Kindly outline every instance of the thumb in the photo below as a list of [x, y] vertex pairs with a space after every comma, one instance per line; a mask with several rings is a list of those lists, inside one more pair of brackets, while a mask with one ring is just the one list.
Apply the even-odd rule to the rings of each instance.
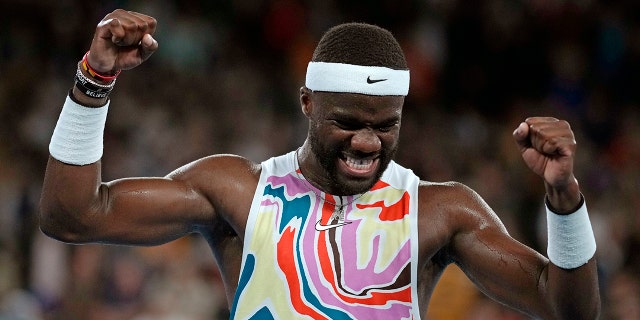
[[141, 42], [141, 50], [140, 54], [143, 61], [145, 60], [158, 49], [158, 42], [150, 35], [152, 34], [145, 34], [142, 39]]
[[517, 128], [513, 131], [513, 136], [521, 150], [528, 148], [532, 145], [529, 139], [529, 125], [525, 122], [521, 122]]

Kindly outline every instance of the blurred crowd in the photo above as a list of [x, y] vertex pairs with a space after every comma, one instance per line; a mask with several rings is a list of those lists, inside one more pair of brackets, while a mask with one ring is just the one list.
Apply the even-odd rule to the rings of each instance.
[[[547, 115], [569, 120], [579, 141], [576, 174], [587, 201], [598, 245], [598, 258], [604, 319], [640, 319], [640, 27], [640, 3], [632, 0], [491, 0], [473, 1], [439, 0], [408, 1], [388, 0], [217, 0], [136, 0], [80, 1], [0, 0], [0, 213], [0, 319], [55, 320], [168, 319], [189, 320], [224, 319], [229, 315], [214, 257], [197, 234], [161, 246], [145, 248], [93, 245], [72, 246], [47, 238], [38, 230], [37, 213], [41, 185], [48, 154], [48, 141], [73, 78], [77, 62], [88, 49], [96, 24], [105, 14], [119, 7], [152, 15], [159, 21], [156, 37], [161, 47], [144, 65], [121, 74], [113, 94], [105, 136], [104, 181], [131, 176], [163, 176], [178, 167], [200, 157], [216, 153], [236, 153], [258, 162], [298, 147], [306, 135], [306, 122], [299, 109], [298, 88], [303, 84], [305, 69], [317, 40], [330, 26], [347, 21], [365, 21], [391, 29], [403, 46], [411, 69], [411, 88], [404, 109], [398, 162], [413, 169], [422, 179], [434, 181], [460, 181], [476, 189], [495, 210], [515, 238], [545, 254], [546, 247], [542, 181], [525, 167], [510, 134], [526, 116]], [[528, 319], [484, 297], [454, 265], [444, 274], [431, 303], [428, 317], [433, 320]]]

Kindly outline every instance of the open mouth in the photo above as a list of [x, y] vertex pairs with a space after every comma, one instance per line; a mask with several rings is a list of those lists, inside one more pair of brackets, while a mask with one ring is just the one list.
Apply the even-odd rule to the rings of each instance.
[[359, 159], [347, 156], [345, 159], [340, 158], [340, 162], [342, 169], [350, 175], [360, 177], [366, 177], [371, 175], [375, 173], [379, 162], [378, 158], [372, 159]]

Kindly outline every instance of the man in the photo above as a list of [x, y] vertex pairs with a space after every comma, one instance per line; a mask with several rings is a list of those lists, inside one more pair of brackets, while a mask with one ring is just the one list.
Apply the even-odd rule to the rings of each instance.
[[496, 215], [476, 193], [460, 183], [432, 183], [420, 180], [409, 170], [392, 161], [398, 142], [403, 103], [409, 87], [409, 72], [401, 48], [388, 30], [365, 24], [347, 24], [334, 27], [323, 36], [308, 67], [305, 86], [300, 89], [301, 110], [309, 120], [308, 138], [299, 149], [257, 164], [235, 155], [216, 155], [197, 160], [161, 178], [138, 178], [101, 182], [102, 136], [110, 92], [120, 71], [141, 65], [159, 46], [152, 36], [157, 22], [150, 16], [116, 9], [99, 23], [89, 51], [78, 65], [75, 84], [66, 101], [53, 134], [41, 202], [41, 229], [47, 234], [62, 241], [76, 243], [94, 242], [136, 245], [161, 244], [197, 231], [211, 245], [224, 282], [233, 319], [418, 319], [425, 316], [428, 301], [438, 279], [447, 265], [455, 262], [486, 295], [530, 315], [546, 319], [597, 319], [600, 304], [594, 255], [595, 243], [584, 201], [573, 171], [575, 140], [568, 123], [551, 118], [529, 118], [518, 126], [513, 134], [526, 164], [543, 178], [547, 194], [550, 260], [511, 238]]

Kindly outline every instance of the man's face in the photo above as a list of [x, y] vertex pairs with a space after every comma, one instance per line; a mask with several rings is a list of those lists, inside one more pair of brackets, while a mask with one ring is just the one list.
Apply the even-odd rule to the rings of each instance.
[[398, 144], [402, 108], [404, 101], [404, 96], [374, 96], [358, 94], [315, 92], [309, 92], [306, 102], [308, 108], [305, 112], [310, 121], [309, 134], [309, 142], [314, 166], [304, 174], [325, 191], [335, 195], [350, 195], [366, 192], [377, 182], [395, 154]]

